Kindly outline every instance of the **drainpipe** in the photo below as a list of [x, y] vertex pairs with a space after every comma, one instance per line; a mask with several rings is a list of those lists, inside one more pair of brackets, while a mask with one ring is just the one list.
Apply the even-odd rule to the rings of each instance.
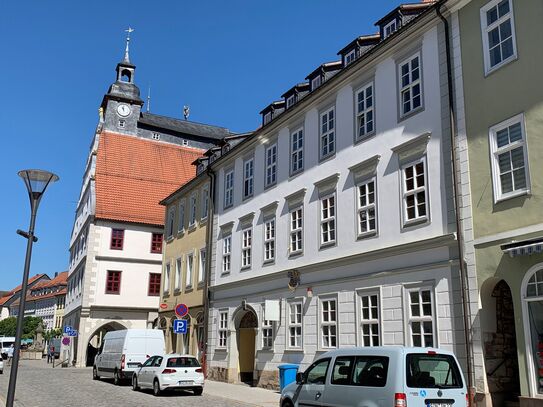
[[209, 195], [208, 203], [209, 202], [208, 216], [206, 234], [206, 267], [204, 277], [204, 336], [203, 340], [204, 372], [205, 377], [207, 377], [207, 358], [208, 342], [209, 320], [209, 284], [211, 273], [212, 242], [213, 232], [214, 205], [215, 199], [215, 175], [208, 164], [206, 172], [210, 180]]
[[462, 299], [464, 328], [466, 348], [469, 401], [469, 406], [474, 406], [474, 397], [473, 362], [471, 340], [471, 315], [468, 286], [468, 280], [464, 255], [464, 236], [460, 216], [460, 200], [457, 175], [457, 165], [456, 142], [457, 134], [452, 71], [451, 50], [449, 36], [450, 31], [448, 22], [441, 12], [444, 0], [436, 6], [436, 15], [443, 21], [445, 34], [446, 59], [448, 84], [448, 95], [450, 126], [451, 154], [452, 165], [453, 187], [457, 236], [457, 244], [459, 256], [459, 263]]

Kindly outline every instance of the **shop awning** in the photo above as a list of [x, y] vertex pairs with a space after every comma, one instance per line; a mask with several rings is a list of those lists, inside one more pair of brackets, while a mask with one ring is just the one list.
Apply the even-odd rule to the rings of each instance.
[[511, 257], [523, 256], [528, 255], [539, 254], [543, 253], [543, 237], [539, 237], [537, 238], [529, 239], [520, 241], [516, 241], [509, 243], [501, 245], [500, 247], [504, 253], [507, 253]]

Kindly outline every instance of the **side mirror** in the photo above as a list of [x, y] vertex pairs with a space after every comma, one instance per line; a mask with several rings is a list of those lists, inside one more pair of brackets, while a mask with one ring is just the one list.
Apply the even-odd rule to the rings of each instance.
[[303, 384], [304, 380], [303, 373], [301, 372], [297, 372], [296, 375], [296, 384]]

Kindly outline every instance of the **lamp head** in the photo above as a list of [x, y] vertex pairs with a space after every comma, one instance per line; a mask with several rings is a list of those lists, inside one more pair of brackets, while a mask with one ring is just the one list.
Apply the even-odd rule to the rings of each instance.
[[43, 194], [50, 183], [55, 182], [60, 178], [58, 176], [50, 172], [42, 170], [28, 169], [30, 170], [22, 170], [17, 173], [24, 181], [28, 191], [31, 199], [40, 199]]

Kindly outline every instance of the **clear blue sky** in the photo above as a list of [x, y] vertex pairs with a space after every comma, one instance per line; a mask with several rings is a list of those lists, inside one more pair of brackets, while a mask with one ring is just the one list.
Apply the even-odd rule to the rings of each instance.
[[125, 30], [129, 25], [135, 28], [131, 43], [131, 60], [137, 66], [135, 79], [144, 97], [151, 86], [151, 112], [176, 117], [182, 117], [182, 106], [187, 103], [191, 108], [190, 120], [224, 126], [234, 131], [254, 130], [261, 122], [258, 112], [322, 63], [335, 60], [337, 51], [357, 36], [376, 32], [375, 22], [399, 4], [400, 0], [342, 0], [335, 2], [320, 0], [297, 0], [259, 1], [253, 0], [159, 1], [33, 1], [4, 1], [0, 6], [0, 124], [0, 212], [0, 290], [13, 288], [22, 281], [26, 240], [15, 234], [16, 228], [27, 230], [30, 211], [26, 190], [16, 173], [22, 168], [40, 168], [55, 172], [61, 179], [46, 192], [38, 213], [36, 232], [39, 240], [34, 246], [31, 274], [46, 273], [50, 275], [67, 269], [69, 239], [86, 159], [98, 116], [98, 108], [105, 92], [115, 78], [115, 66], [123, 57]]

